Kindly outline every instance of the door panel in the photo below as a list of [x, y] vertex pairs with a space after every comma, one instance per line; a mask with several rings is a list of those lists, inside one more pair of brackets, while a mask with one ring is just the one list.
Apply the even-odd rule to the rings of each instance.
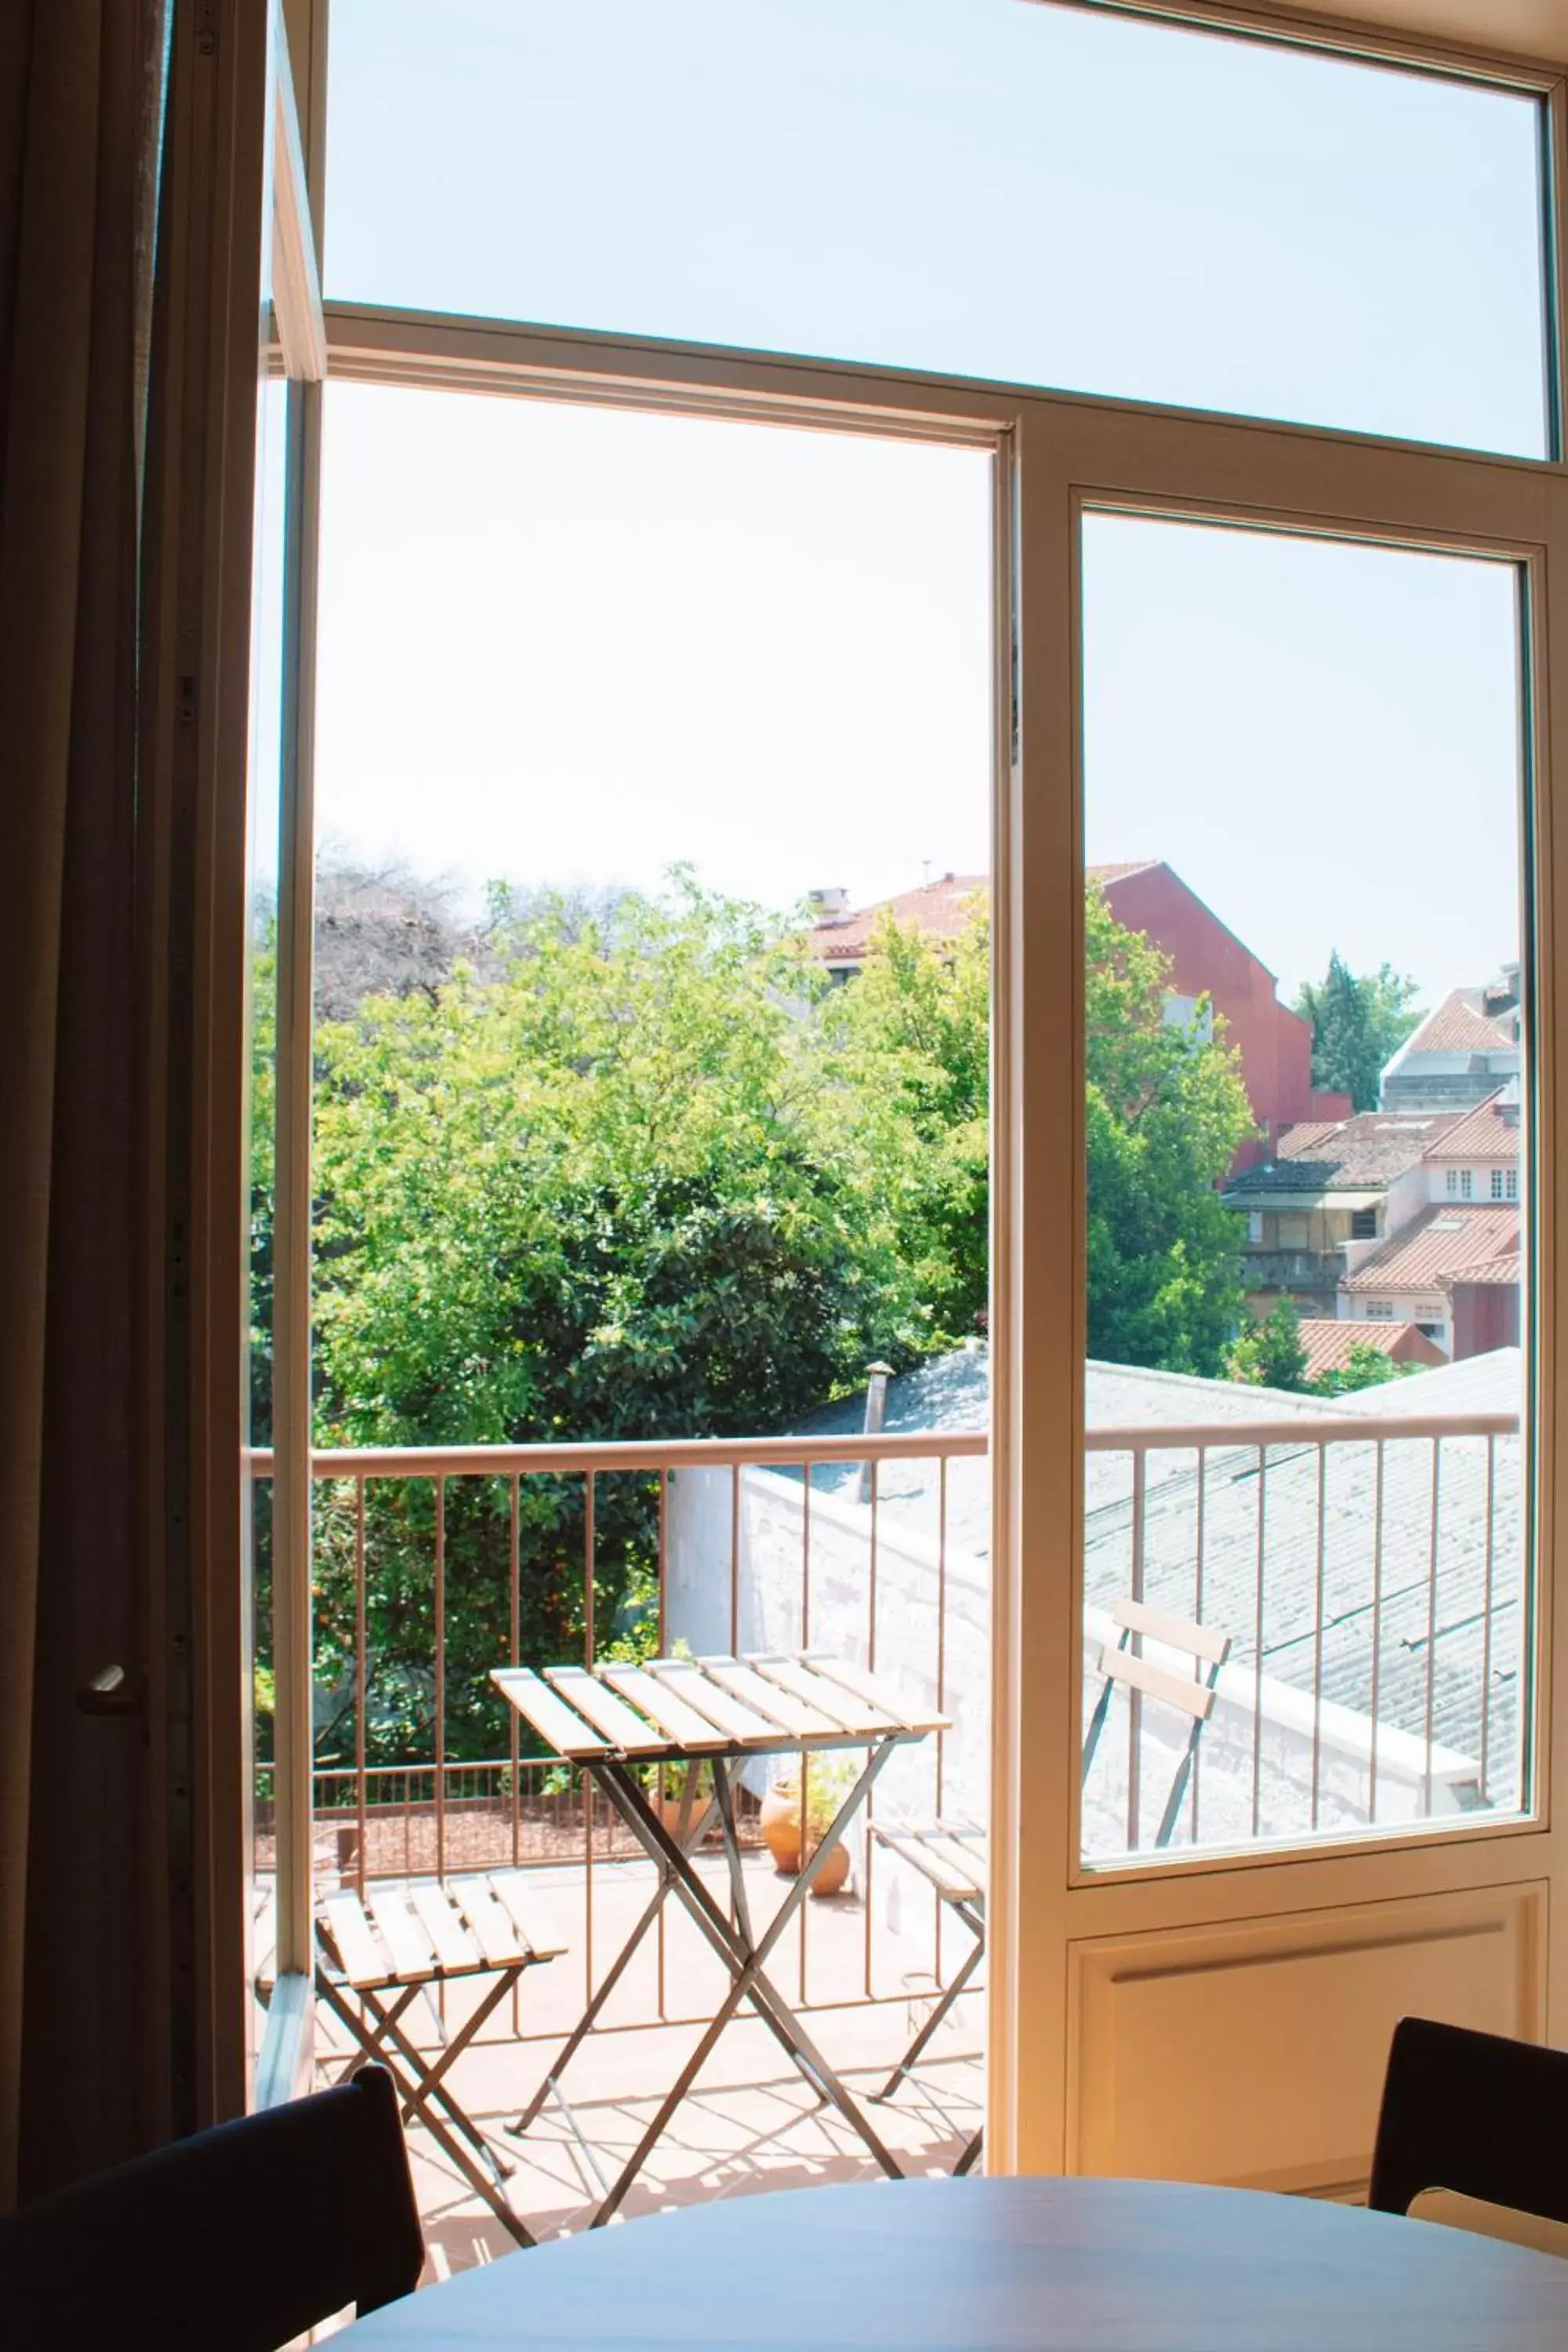
[[[1081, 2095], [1068, 2124], [1068, 2169], [1126, 2176], [1198, 2179], [1275, 2189], [1326, 2191], [1363, 2185], [1370, 2164], [1382, 2071], [1394, 2021], [1412, 2011], [1502, 2034], [1536, 2039], [1542, 2028], [1541, 1962], [1546, 1932], [1547, 1888], [1539, 1881], [1420, 1898], [1076, 1944], [1069, 1957], [1073, 2058]], [[1311, 2020], [1332, 2020], [1332, 2032], [1311, 2032]]]

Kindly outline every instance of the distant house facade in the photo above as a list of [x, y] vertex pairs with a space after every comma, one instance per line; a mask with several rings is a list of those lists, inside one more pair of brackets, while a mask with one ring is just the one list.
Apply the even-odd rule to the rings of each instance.
[[1521, 1066], [1521, 967], [1506, 965], [1500, 978], [1485, 987], [1452, 990], [1391, 1058], [1381, 1076], [1381, 1103], [1385, 1109], [1410, 1112], [1452, 1110], [1480, 1103], [1510, 1081], [1517, 1086]]
[[1510, 1080], [1470, 1110], [1363, 1113], [1338, 1122], [1303, 1123], [1282, 1137], [1273, 1160], [1231, 1178], [1226, 1202], [1247, 1219], [1241, 1252], [1253, 1309], [1261, 1314], [1284, 1297], [1307, 1317], [1381, 1328], [1414, 1325], [1449, 1359], [1519, 1344], [1518, 1248], [1521, 1178], [1520, 1099], [1517, 1080]]
[[[1259, 1136], [1240, 1147], [1235, 1165], [1241, 1170], [1268, 1158], [1282, 1130], [1292, 1123], [1341, 1117], [1352, 1109], [1348, 1097], [1315, 1091], [1311, 1084], [1311, 1025], [1279, 1002], [1275, 976], [1163, 860], [1090, 866], [1088, 878], [1099, 884], [1116, 922], [1144, 934], [1168, 960], [1171, 1017], [1186, 1018], [1205, 996], [1225, 1024], [1226, 1042], [1236, 1048]], [[841, 891], [812, 893], [818, 918], [810, 936], [811, 950], [836, 974], [847, 978], [865, 962], [877, 924], [887, 915], [938, 941], [955, 940], [990, 887], [987, 876], [950, 874], [914, 890], [860, 909], [849, 909]]]
[[[1449, 1357], [1458, 1356], [1462, 1337], [1465, 1353], [1487, 1351], [1473, 1345], [1479, 1317], [1468, 1296], [1461, 1303], [1468, 1321], [1465, 1332], [1457, 1331], [1455, 1286], [1466, 1292], [1496, 1285], [1514, 1292], [1513, 1329], [1517, 1340], [1520, 1216], [1518, 1208], [1502, 1202], [1451, 1206], [1446, 1203], [1424, 1209], [1407, 1226], [1361, 1259], [1340, 1284], [1337, 1303], [1339, 1318], [1347, 1322], [1414, 1323]], [[1499, 1306], [1494, 1319], [1506, 1321], [1507, 1308]]]
[[1405, 1116], [1369, 1111], [1333, 1120], [1304, 1121], [1279, 1138], [1274, 1157], [1232, 1176], [1224, 1194], [1226, 1203], [1247, 1220], [1241, 1240], [1243, 1271], [1255, 1311], [1264, 1313], [1283, 1297], [1306, 1317], [1338, 1319], [1342, 1283], [1356, 1263], [1408, 1225], [1430, 1204], [1434, 1176], [1428, 1155], [1460, 1120], [1457, 1114]]

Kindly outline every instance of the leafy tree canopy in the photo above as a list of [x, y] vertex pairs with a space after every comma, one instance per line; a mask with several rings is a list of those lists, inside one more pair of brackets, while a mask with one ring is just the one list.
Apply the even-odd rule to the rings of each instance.
[[1379, 1107], [1382, 1069], [1417, 1026], [1421, 1015], [1412, 1005], [1419, 992], [1415, 981], [1398, 976], [1385, 961], [1373, 974], [1353, 975], [1336, 950], [1332, 952], [1323, 982], [1303, 984], [1294, 1008], [1313, 1024], [1312, 1083], [1317, 1087], [1348, 1093], [1357, 1112]]
[[[437, 899], [407, 901], [384, 876], [340, 882], [333, 1012], [315, 1035], [315, 1423], [321, 1445], [514, 1443], [768, 1432], [860, 1382], [873, 1357], [903, 1365], [973, 1330], [987, 1303], [989, 945], [984, 905], [953, 943], [885, 921], [856, 981], [835, 988], [796, 931], [679, 873], [662, 898], [628, 893], [597, 903], [493, 892], [484, 924], [462, 928]], [[1236, 1058], [1200, 1009], [1185, 1024], [1167, 1020], [1166, 962], [1144, 937], [1118, 926], [1097, 888], [1088, 898], [1089, 1331], [1092, 1353], [1122, 1361], [1220, 1374], [1241, 1307], [1235, 1223], [1215, 1192], [1251, 1119]], [[521, 1655], [559, 1659], [581, 1648], [588, 1604], [584, 1479], [487, 1479], [374, 1481], [366, 1492], [372, 1687], [365, 1730], [373, 1762], [429, 1753], [437, 1516], [445, 1564], [448, 1755], [501, 1753], [507, 1727], [484, 1676], [510, 1647], [513, 1580]], [[648, 1635], [657, 1552], [658, 1481], [625, 1474], [595, 1480], [591, 1595], [596, 1642]], [[317, 1525], [319, 1679], [352, 1699], [356, 1497], [347, 1486], [321, 1493]], [[255, 1266], [264, 1280], [270, 1227], [265, 1182], [258, 1184]], [[332, 1741], [353, 1734], [347, 1701], [330, 1712]], [[258, 1069], [258, 1172], [268, 1081]]]
[[1254, 1123], [1237, 1057], [1203, 999], [1185, 1023], [1168, 1019], [1168, 961], [1145, 936], [1117, 924], [1098, 886], [1090, 885], [1086, 902], [1088, 1339], [1091, 1357], [1222, 1378], [1242, 1306], [1236, 1221], [1215, 1190]]
[[1265, 1318], [1248, 1318], [1231, 1349], [1228, 1367], [1231, 1379], [1276, 1390], [1302, 1391], [1309, 1388], [1307, 1353], [1300, 1337], [1298, 1312], [1288, 1299], [1280, 1299]]
[[1342, 1366], [1324, 1371], [1310, 1384], [1316, 1393], [1331, 1396], [1354, 1392], [1410, 1376], [1422, 1369], [1418, 1364], [1395, 1362], [1373, 1341], [1363, 1340], [1353, 1343]]

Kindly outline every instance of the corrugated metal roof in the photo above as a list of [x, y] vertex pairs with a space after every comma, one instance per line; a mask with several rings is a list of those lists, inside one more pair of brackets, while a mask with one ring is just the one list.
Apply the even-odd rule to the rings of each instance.
[[[1516, 1802], [1523, 1627], [1522, 1476], [1519, 1438], [1445, 1438], [1436, 1476], [1430, 1439], [1379, 1439], [1378, 1422], [1387, 1415], [1517, 1410], [1521, 1401], [1521, 1357], [1511, 1347], [1341, 1399], [1325, 1400], [1115, 1365], [1087, 1366], [1089, 1424], [1128, 1426], [1300, 1417], [1303, 1442], [1268, 1448], [1261, 1476], [1258, 1448], [1245, 1442], [1208, 1447], [1201, 1473], [1194, 1450], [1149, 1453], [1141, 1502], [1147, 1602], [1229, 1631], [1237, 1664], [1260, 1659], [1267, 1673], [1310, 1693], [1318, 1669], [1321, 1572], [1322, 1697], [1425, 1739], [1429, 1708], [1434, 1739], [1488, 1764], [1489, 1801], [1503, 1809]], [[1132, 1457], [1091, 1452], [1085, 1459], [1085, 1595], [1106, 1607], [1132, 1589]], [[976, 1349], [889, 1382], [888, 1427], [983, 1426], [987, 1408], [986, 1356]], [[989, 1556], [990, 1464], [961, 1458], [948, 1465], [946, 1539], [981, 1560]], [[940, 1486], [933, 1463], [882, 1465], [878, 1503], [935, 1538]], [[1312, 1446], [1310, 1423], [1327, 1414], [1367, 1419], [1367, 1443]], [[863, 1399], [849, 1400], [812, 1419], [811, 1428], [862, 1424]], [[856, 1471], [816, 1472], [813, 1486], [852, 1499]]]

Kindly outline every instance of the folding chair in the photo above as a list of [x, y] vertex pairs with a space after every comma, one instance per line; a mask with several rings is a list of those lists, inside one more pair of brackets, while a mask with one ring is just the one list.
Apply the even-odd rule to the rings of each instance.
[[[1117, 1602], [1110, 1612], [1121, 1632], [1116, 1645], [1102, 1645], [1097, 1664], [1105, 1680], [1084, 1742], [1083, 1778], [1086, 1784], [1117, 1686], [1124, 1687], [1135, 1707], [1146, 1695], [1172, 1706], [1190, 1718], [1191, 1727], [1154, 1843], [1162, 1848], [1170, 1843], [1188, 1786], [1202, 1731], [1213, 1709], [1217, 1676], [1231, 1649], [1230, 1637], [1220, 1630], [1164, 1614], [1130, 1598]], [[877, 2098], [892, 2098], [975, 1973], [984, 1951], [985, 1841], [983, 1831], [940, 1821], [894, 1829], [874, 1826], [873, 1835], [922, 1875], [940, 1897], [969, 1927], [975, 1940], [963, 1964], [941, 1994]], [[1186, 1655], [1207, 1672], [1190, 1681], [1144, 1658], [1131, 1644], [1146, 1638]], [[970, 2171], [982, 2152], [983, 2132], [974, 2133], [954, 2168], [955, 2177]]]
[[[975, 1941], [962, 1964], [943, 1989], [882, 2089], [872, 2095], [880, 2100], [890, 2100], [910, 2074], [961, 1994], [966, 1990], [984, 1953], [985, 1850], [984, 1832], [973, 1825], [937, 1822], [898, 1830], [872, 1824], [872, 1837], [915, 1869], [970, 1930]], [[977, 2161], [983, 2147], [983, 2128], [971, 2136], [953, 2168], [954, 2177], [965, 2176]]]
[[[363, 1895], [343, 1888], [321, 1901], [315, 1921], [317, 1992], [357, 2044], [351, 2069], [368, 2057], [386, 2067], [397, 2087], [405, 2123], [415, 2115], [521, 2245], [535, 2241], [513, 2212], [500, 2183], [515, 2168], [476, 2126], [456, 2097], [447, 2078], [456, 2061], [529, 1969], [558, 1957], [564, 1947], [536, 1945], [525, 1927], [522, 1908], [527, 1873], [509, 1869], [444, 1882], [373, 1881]], [[471, 2013], [432, 2059], [417, 2047], [403, 2022], [414, 2000], [454, 1981], [488, 1975], [495, 1979]], [[258, 1977], [258, 1990], [269, 1989], [272, 1964], [268, 1960]], [[432, 2001], [438, 2033], [442, 2023]]]
[[[1127, 1598], [1113, 1604], [1110, 1613], [1121, 1631], [1116, 1645], [1100, 1647], [1097, 1669], [1105, 1678], [1084, 1742], [1082, 1778], [1086, 1786], [1116, 1688], [1128, 1691], [1135, 1742], [1143, 1696], [1150, 1696], [1188, 1717], [1191, 1727], [1154, 1841], [1157, 1849], [1169, 1845], [1189, 1784], [1202, 1733], [1212, 1713], [1219, 1674], [1232, 1648], [1229, 1635], [1215, 1628], [1168, 1615]], [[1185, 1654], [1197, 1668], [1208, 1669], [1191, 1680], [1145, 1658], [1131, 1645], [1147, 1637], [1168, 1650]]]

